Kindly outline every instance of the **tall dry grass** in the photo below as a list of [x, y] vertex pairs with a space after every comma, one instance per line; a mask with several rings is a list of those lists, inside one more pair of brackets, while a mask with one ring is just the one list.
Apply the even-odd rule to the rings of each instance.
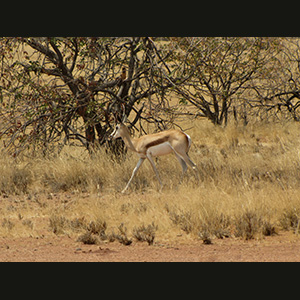
[[[179, 242], [197, 238], [209, 243], [212, 239], [233, 236], [245, 239], [258, 238], [275, 233], [283, 229], [290, 229], [297, 233], [300, 225], [300, 172], [299, 139], [300, 125], [294, 122], [250, 125], [246, 127], [230, 125], [225, 128], [216, 127], [205, 121], [198, 121], [188, 132], [194, 142], [189, 154], [198, 167], [200, 178], [198, 183], [190, 169], [180, 185], [181, 169], [174, 155], [157, 158], [157, 164], [164, 186], [163, 192], [158, 192], [158, 183], [150, 165], [146, 163], [140, 169], [127, 194], [121, 196], [120, 191], [124, 188], [138, 159], [135, 154], [130, 153], [122, 163], [114, 162], [103, 150], [91, 157], [80, 148], [67, 148], [57, 158], [27, 158], [17, 161], [4, 155], [0, 160], [0, 186], [1, 200], [0, 235], [14, 234], [21, 235], [38, 235], [41, 230], [49, 230], [55, 234], [69, 234], [75, 238], [80, 237], [82, 242], [98, 242], [102, 240], [118, 240], [123, 243], [131, 239], [147, 239], [152, 236], [152, 242], [163, 243], [170, 240]], [[37, 218], [44, 218], [46, 223], [39, 222]], [[6, 202], [13, 197], [20, 200]], [[65, 197], [69, 197], [65, 204]]]

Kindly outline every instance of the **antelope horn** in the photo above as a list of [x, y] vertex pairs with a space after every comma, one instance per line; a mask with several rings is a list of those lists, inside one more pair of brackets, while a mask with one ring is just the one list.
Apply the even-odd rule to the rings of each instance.
[[124, 124], [127, 120], [126, 112], [125, 108], [125, 104], [121, 104], [122, 110], [123, 114], [122, 112], [122, 116], [121, 123], [123, 123]]

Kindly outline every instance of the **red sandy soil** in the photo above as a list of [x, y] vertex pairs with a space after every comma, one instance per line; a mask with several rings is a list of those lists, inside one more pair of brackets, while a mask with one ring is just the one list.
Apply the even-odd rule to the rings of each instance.
[[163, 244], [155, 243], [149, 247], [147, 243], [142, 243], [134, 242], [128, 246], [123, 245], [117, 242], [109, 243], [105, 243], [98, 245], [85, 245], [66, 236], [60, 236], [46, 235], [42, 238], [0, 238], [0, 262], [16, 261], [29, 262], [127, 262], [228, 262], [232, 261], [237, 262], [272, 262], [280, 261], [284, 262], [293, 261], [300, 261], [300, 237], [290, 232], [280, 232], [278, 235], [258, 240], [243, 241], [243, 240], [231, 238], [213, 240], [212, 244], [206, 245], [201, 241], [194, 241], [188, 244]]

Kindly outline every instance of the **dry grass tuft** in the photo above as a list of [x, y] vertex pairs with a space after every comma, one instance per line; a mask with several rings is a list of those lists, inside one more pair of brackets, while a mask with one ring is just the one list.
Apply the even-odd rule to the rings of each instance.
[[158, 226], [154, 224], [154, 222], [146, 227], [143, 223], [141, 226], [134, 227], [133, 230], [133, 235], [136, 239], [137, 240], [141, 242], [145, 242], [144, 241], [148, 243], [148, 245], [152, 245], [154, 241], [155, 237], [155, 233], [158, 229]]
[[299, 234], [300, 218], [300, 208], [291, 207], [285, 209], [280, 219], [280, 224], [284, 230], [293, 230], [295, 234]]

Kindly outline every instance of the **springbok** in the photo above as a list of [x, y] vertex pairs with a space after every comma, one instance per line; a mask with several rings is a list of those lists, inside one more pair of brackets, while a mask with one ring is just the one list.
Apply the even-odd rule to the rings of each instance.
[[171, 130], [163, 131], [158, 133], [141, 136], [140, 138], [132, 138], [128, 129], [121, 121], [116, 126], [109, 138], [115, 139], [121, 137], [128, 149], [129, 149], [138, 154], [140, 158], [132, 173], [131, 177], [122, 192], [123, 193], [127, 190], [133, 178], [147, 157], [154, 171], [162, 189], [162, 183], [152, 157], [166, 155], [174, 152], [182, 168], [183, 176], [186, 171], [188, 164], [195, 172], [196, 178], [198, 179], [196, 164], [191, 160], [188, 154], [191, 144], [191, 139], [189, 135], [179, 130]]

